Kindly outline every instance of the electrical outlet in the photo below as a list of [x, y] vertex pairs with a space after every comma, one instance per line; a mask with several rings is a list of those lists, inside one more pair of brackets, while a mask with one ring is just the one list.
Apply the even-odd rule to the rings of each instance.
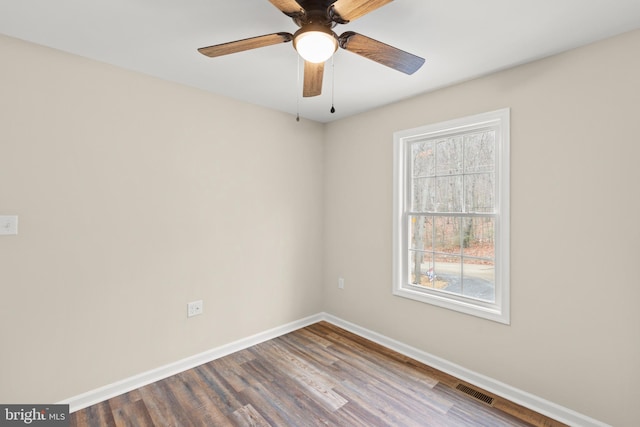
[[338, 288], [340, 289], [344, 289], [344, 278], [340, 277], [338, 279]]
[[0, 218], [0, 235], [18, 235], [18, 216], [14, 215], [2, 215]]
[[201, 300], [200, 300], [188, 303], [187, 312], [187, 317], [191, 317], [203, 314], [203, 301]]

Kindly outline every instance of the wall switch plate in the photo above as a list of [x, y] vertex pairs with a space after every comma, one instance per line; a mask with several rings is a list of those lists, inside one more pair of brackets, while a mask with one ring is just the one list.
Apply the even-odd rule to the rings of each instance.
[[18, 235], [18, 216], [14, 215], [0, 215], [0, 235]]
[[203, 301], [201, 300], [200, 300], [188, 303], [188, 307], [187, 316], [191, 317], [203, 314]]
[[344, 278], [340, 277], [338, 279], [338, 288], [340, 289], [344, 289]]

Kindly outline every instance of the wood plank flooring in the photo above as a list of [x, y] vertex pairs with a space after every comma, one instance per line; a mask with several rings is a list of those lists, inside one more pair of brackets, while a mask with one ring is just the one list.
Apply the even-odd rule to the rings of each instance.
[[558, 422], [480, 390], [494, 400], [491, 406], [457, 390], [459, 380], [326, 322], [320, 322], [224, 357], [71, 414], [71, 426], [136, 426], [178, 427], [201, 426], [337, 426], [341, 427], [406, 426], [563, 426]]

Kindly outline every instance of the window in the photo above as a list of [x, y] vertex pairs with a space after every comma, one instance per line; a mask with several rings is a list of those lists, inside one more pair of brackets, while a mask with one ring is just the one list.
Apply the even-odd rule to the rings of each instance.
[[508, 324], [509, 316], [509, 109], [495, 111], [394, 133], [394, 238], [393, 294]]

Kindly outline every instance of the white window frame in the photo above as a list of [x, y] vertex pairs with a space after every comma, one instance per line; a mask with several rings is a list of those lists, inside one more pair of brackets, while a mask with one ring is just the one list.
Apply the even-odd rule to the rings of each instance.
[[[510, 109], [503, 109], [401, 131], [394, 132], [393, 183], [393, 294], [483, 318], [510, 325], [509, 217]], [[488, 302], [411, 284], [409, 266], [409, 216], [411, 184], [410, 149], [411, 144], [422, 140], [475, 131], [490, 127], [496, 129], [495, 198], [496, 204], [495, 221], [495, 302]]]

